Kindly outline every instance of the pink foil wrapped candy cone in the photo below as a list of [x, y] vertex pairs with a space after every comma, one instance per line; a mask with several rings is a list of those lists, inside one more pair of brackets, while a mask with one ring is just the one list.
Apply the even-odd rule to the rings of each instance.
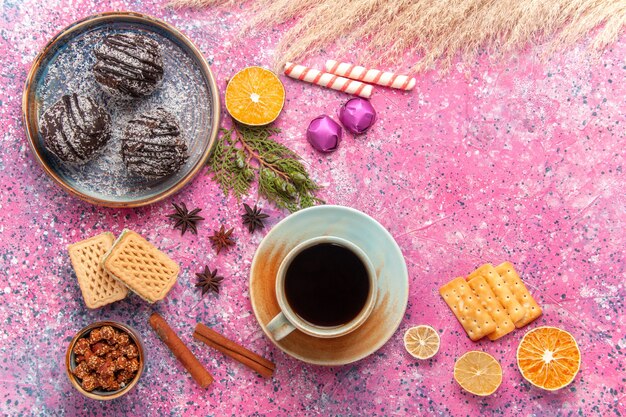
[[354, 98], [344, 104], [339, 111], [339, 118], [344, 127], [353, 134], [362, 134], [372, 126], [376, 119], [376, 112], [368, 99]]
[[342, 138], [342, 127], [327, 115], [323, 115], [314, 119], [310, 124], [307, 130], [307, 140], [316, 150], [327, 153], [335, 151], [337, 149]]

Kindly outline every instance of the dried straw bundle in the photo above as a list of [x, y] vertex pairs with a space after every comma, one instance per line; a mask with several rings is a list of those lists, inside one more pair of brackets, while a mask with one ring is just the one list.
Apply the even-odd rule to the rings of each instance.
[[[298, 19], [295, 25], [287, 31], [277, 47], [277, 67], [287, 62], [301, 60], [322, 48], [334, 45], [343, 53], [358, 42], [363, 42], [363, 50], [359, 59], [361, 63], [397, 62], [407, 52], [420, 58], [411, 70], [418, 71], [429, 69], [439, 62], [444, 69], [449, 67], [454, 57], [459, 53], [466, 59], [472, 59], [480, 50], [485, 49], [494, 54], [509, 53], [532, 44], [542, 43], [550, 40], [550, 51], [573, 45], [597, 27], [590, 46], [599, 52], [617, 39], [626, 23], [626, 0], [360, 0], [250, 0], [249, 5], [255, 9], [255, 16], [245, 27], [244, 32], [256, 27], [271, 27], [294, 18]], [[234, 0], [172, 0], [170, 4], [175, 7], [196, 7], [237, 4]]]

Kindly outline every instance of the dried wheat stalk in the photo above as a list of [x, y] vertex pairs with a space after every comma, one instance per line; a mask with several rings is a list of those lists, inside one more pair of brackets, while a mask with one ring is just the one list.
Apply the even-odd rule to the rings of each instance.
[[[272, 27], [296, 18], [296, 24], [286, 32], [276, 48], [277, 69], [287, 61], [300, 61], [326, 47], [335, 45], [341, 54], [358, 44], [362, 45], [359, 62], [374, 65], [383, 62], [397, 63], [407, 52], [419, 59], [411, 70], [420, 72], [439, 64], [442, 69], [449, 68], [454, 57], [460, 54], [466, 59], [472, 59], [483, 49], [495, 55], [512, 52], [533, 44], [550, 42], [550, 52], [573, 45], [592, 32], [591, 48], [600, 51], [617, 40], [626, 24], [626, 0], [361, 0], [251, 0], [246, 3], [255, 11], [254, 16], [242, 29], [245, 33], [256, 27]], [[231, 0], [171, 0], [172, 7], [200, 7], [242, 4]]]

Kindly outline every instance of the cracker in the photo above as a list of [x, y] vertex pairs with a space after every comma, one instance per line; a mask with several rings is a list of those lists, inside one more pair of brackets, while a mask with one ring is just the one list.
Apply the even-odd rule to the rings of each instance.
[[492, 264], [488, 264], [483, 265], [470, 274], [467, 278], [467, 281], [477, 276], [483, 276], [502, 305], [503, 305], [512, 321], [516, 323], [525, 317], [525, 309], [513, 294], [512, 291], [495, 269]]
[[176, 282], [180, 267], [164, 253], [159, 250], [140, 235], [130, 230], [124, 230], [111, 249], [105, 256], [103, 260], [103, 266], [106, 271], [145, 300], [152, 303], [163, 299]]
[[519, 328], [528, 324], [538, 318], [542, 314], [542, 310], [536, 301], [532, 296], [516, 271], [513, 265], [509, 262], [504, 262], [495, 268], [498, 273], [509, 287], [516, 298], [525, 309], [525, 316], [514, 324]]
[[513, 322], [507, 312], [498, 299], [483, 276], [477, 276], [467, 281], [468, 285], [476, 294], [482, 306], [494, 320], [496, 324], [496, 330], [493, 332], [487, 335], [490, 340], [496, 340], [511, 332], [516, 328]]
[[462, 277], [454, 279], [441, 287], [439, 291], [441, 295], [463, 327], [471, 340], [476, 341], [496, 330], [496, 323], [485, 309], [481, 305], [476, 295]]
[[78, 281], [85, 304], [88, 308], [93, 309], [101, 307], [116, 301], [124, 299], [128, 293], [127, 287], [117, 281], [106, 272], [102, 267], [101, 262], [104, 255], [113, 245], [115, 238], [113, 234], [109, 232], [103, 233], [70, 245], [68, 247], [69, 256]]

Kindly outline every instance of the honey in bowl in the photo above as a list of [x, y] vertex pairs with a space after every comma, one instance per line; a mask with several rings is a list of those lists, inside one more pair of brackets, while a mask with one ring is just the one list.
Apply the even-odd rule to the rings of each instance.
[[116, 398], [128, 392], [136, 383], [143, 369], [144, 360], [141, 344], [134, 333], [123, 325], [112, 322], [100, 322], [91, 325], [83, 329], [75, 336], [68, 349], [66, 357], [67, 372], [71, 382], [82, 394], [91, 398], [105, 400]]

